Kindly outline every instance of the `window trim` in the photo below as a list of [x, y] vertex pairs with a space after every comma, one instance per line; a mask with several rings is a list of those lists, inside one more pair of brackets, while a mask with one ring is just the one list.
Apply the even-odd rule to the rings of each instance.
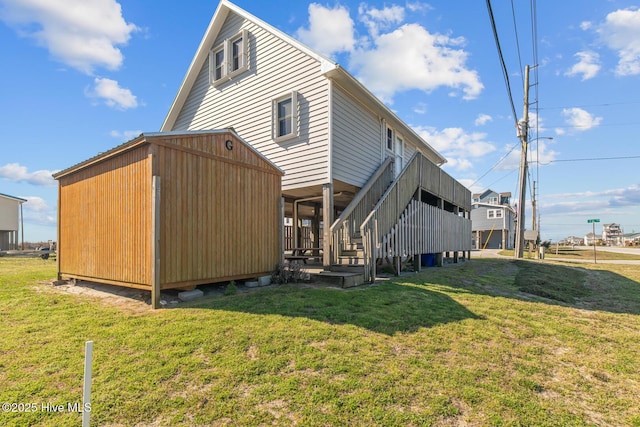
[[[274, 141], [279, 142], [295, 138], [299, 136], [299, 127], [298, 96], [298, 91], [293, 90], [272, 100], [272, 137]], [[283, 101], [291, 99], [291, 133], [279, 135], [280, 123], [279, 108], [279, 104]]]
[[395, 131], [391, 127], [387, 125], [385, 130], [385, 148], [386, 152], [393, 154], [394, 157], [395, 155]]
[[[244, 29], [232, 37], [225, 40], [209, 51], [209, 78], [211, 86], [216, 86], [228, 81], [249, 69], [248, 44], [249, 46], [249, 34], [248, 30]], [[234, 59], [233, 54], [234, 46], [238, 40], [242, 40], [240, 51], [238, 56], [239, 60], [238, 68], [233, 69], [234, 63]], [[221, 77], [216, 79], [217, 60], [216, 55], [221, 52], [223, 55], [221, 64]]]
[[[501, 219], [504, 217], [503, 210], [504, 209], [487, 209], [487, 219]], [[493, 214], [493, 216], [490, 215]]]

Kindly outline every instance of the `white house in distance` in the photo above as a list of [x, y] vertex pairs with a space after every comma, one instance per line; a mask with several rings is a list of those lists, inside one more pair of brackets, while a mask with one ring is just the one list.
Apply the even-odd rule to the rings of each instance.
[[620, 224], [612, 223], [607, 224], [603, 224], [602, 237], [603, 244], [609, 246], [624, 246], [624, 240], [623, 231]]
[[27, 200], [21, 198], [0, 193], [0, 250], [14, 250], [18, 249], [18, 232], [20, 228], [21, 208], [22, 203], [28, 202]]
[[487, 249], [513, 249], [515, 244], [515, 210], [509, 205], [510, 201], [511, 193], [507, 192], [503, 193], [498, 193], [488, 188], [485, 192], [473, 195], [471, 215], [474, 247], [477, 249], [489, 248]]
[[[313, 246], [323, 252], [323, 264], [327, 267], [336, 264], [366, 264], [375, 275], [375, 261], [381, 258], [394, 259], [424, 253], [441, 254], [452, 251], [454, 255], [471, 249], [470, 192], [440, 168], [446, 160], [411, 128], [338, 64], [226, 0], [221, 0], [188, 69], [183, 82], [161, 128], [161, 132], [203, 130], [231, 128], [285, 172], [282, 183], [285, 216], [292, 218], [295, 234], [303, 218], [312, 222]], [[426, 229], [427, 216], [440, 225]], [[293, 235], [293, 247], [300, 247], [299, 236]], [[414, 230], [406, 234], [403, 227]]]

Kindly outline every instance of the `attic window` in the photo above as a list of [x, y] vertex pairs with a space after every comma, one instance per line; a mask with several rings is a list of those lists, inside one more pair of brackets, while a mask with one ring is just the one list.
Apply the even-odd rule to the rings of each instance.
[[210, 65], [210, 83], [214, 86], [229, 80], [248, 69], [248, 43], [249, 39], [247, 30], [243, 30], [231, 38], [225, 40], [210, 51], [209, 59]]
[[292, 91], [289, 93], [273, 100], [273, 134], [274, 140], [279, 141], [289, 139], [298, 136], [298, 114], [297, 91]]

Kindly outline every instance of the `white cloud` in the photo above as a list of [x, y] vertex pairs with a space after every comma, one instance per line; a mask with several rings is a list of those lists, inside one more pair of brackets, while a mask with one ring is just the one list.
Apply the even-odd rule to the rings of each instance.
[[381, 9], [371, 8], [366, 4], [362, 3], [359, 8], [360, 19], [368, 29], [370, 34], [375, 37], [379, 34], [380, 30], [389, 28], [393, 25], [402, 23], [405, 15], [405, 11], [402, 7], [395, 5]]
[[423, 102], [419, 102], [414, 108], [413, 111], [418, 114], [426, 114], [428, 110], [428, 106], [427, 104]]
[[121, 65], [124, 58], [118, 46], [125, 45], [129, 40], [132, 33], [138, 30], [137, 26], [123, 19], [121, 5], [114, 0], [31, 0], [27, 1], [13, 0], [3, 0], [3, 7], [0, 11], [0, 19], [15, 28], [20, 35], [34, 39], [38, 44], [46, 48], [56, 60], [90, 75], [96, 67], [104, 67], [111, 70], [117, 70]]
[[[540, 167], [546, 165], [557, 159], [558, 153], [551, 148], [547, 138], [543, 137], [529, 141], [528, 160], [531, 164], [539, 163]], [[505, 146], [504, 150], [506, 154], [505, 158], [496, 166], [496, 170], [502, 170], [506, 171], [510, 170], [519, 169], [521, 160], [521, 142], [516, 142], [516, 143]]]
[[296, 33], [297, 38], [315, 50], [326, 55], [352, 50], [355, 44], [354, 35], [354, 23], [349, 14], [349, 10], [342, 6], [337, 6], [334, 8], [328, 8], [316, 3], [311, 3], [308, 8], [309, 16], [309, 28], [299, 28]]
[[48, 205], [45, 200], [40, 197], [34, 196], [20, 196], [28, 201], [24, 204], [24, 209], [34, 212], [46, 212], [50, 210]]
[[614, 196], [609, 200], [609, 206], [636, 206], [640, 205], [640, 185], [633, 185], [630, 187], [618, 190]]
[[596, 76], [601, 69], [599, 56], [596, 52], [588, 51], [583, 51], [573, 55], [579, 59], [578, 63], [574, 64], [564, 75], [571, 76], [582, 75], [582, 81], [590, 79]]
[[587, 213], [592, 212], [600, 214], [608, 208], [617, 208], [622, 207], [626, 208], [640, 204], [640, 185], [635, 184], [625, 188], [618, 188], [599, 191], [590, 191], [570, 193], [547, 194], [545, 197], [545, 212], [561, 212], [573, 211], [583, 213]]
[[472, 164], [470, 159], [482, 157], [495, 150], [495, 146], [491, 143], [485, 140], [487, 135], [483, 133], [468, 133], [460, 128], [447, 128], [440, 131], [431, 127], [415, 127], [416, 132], [447, 159], [446, 166], [459, 170], [467, 170], [471, 168]]
[[39, 186], [50, 186], [55, 185], [55, 181], [52, 176], [52, 174], [58, 171], [44, 170], [40, 170], [32, 172], [28, 172], [27, 167], [21, 165], [17, 163], [10, 163], [0, 167], [0, 177], [15, 182], [23, 182]]
[[133, 130], [121, 131], [113, 130], [110, 132], [110, 136], [114, 138], [118, 139], [122, 141], [129, 141], [137, 137], [141, 134], [144, 133], [140, 130]]
[[382, 34], [374, 39], [374, 47], [370, 49], [360, 48], [351, 53], [350, 68], [356, 70], [357, 77], [370, 89], [385, 101], [390, 102], [397, 91], [417, 89], [429, 92], [443, 86], [462, 91], [464, 99], [475, 99], [483, 89], [478, 73], [465, 67], [468, 53], [461, 49], [454, 49], [453, 46], [459, 46], [464, 43], [464, 39], [429, 33], [426, 29], [417, 24], [406, 24], [389, 33]]
[[34, 196], [20, 196], [28, 201], [24, 205], [24, 214], [25, 222], [43, 225], [55, 225], [57, 221], [56, 216], [56, 210], [50, 208], [46, 201], [40, 197]]
[[121, 88], [116, 80], [105, 78], [94, 78], [94, 88], [86, 91], [87, 96], [103, 99], [108, 106], [124, 110], [137, 107], [138, 103], [137, 98], [129, 89]]
[[562, 110], [562, 115], [566, 118], [565, 120], [568, 125], [574, 128], [578, 131], [585, 131], [598, 126], [602, 122], [602, 117], [596, 117], [591, 114], [585, 110], [580, 108], [575, 107], [573, 108], [567, 108]]
[[417, 1], [415, 2], [408, 2], [406, 3], [407, 9], [408, 9], [413, 12], [425, 12], [429, 11], [433, 9], [433, 7], [427, 3]]
[[623, 76], [634, 75], [640, 74], [640, 33], [637, 28], [640, 28], [640, 10], [631, 8], [627, 9], [622, 9], [608, 14], [604, 23], [599, 26], [598, 32], [608, 47], [617, 52], [619, 59], [616, 70], [616, 74]]
[[493, 120], [493, 119], [490, 115], [484, 114], [479, 114], [474, 123], [477, 126], [482, 126], [489, 122]]
[[592, 28], [593, 27], [593, 23], [589, 21], [583, 21], [582, 23], [581, 21], [580, 28], [583, 30], [588, 30]]

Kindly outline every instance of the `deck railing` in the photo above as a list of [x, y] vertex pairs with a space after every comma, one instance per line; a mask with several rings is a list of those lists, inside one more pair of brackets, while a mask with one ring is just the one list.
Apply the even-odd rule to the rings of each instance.
[[332, 252], [331, 256], [332, 262], [336, 263], [341, 249], [350, 248], [354, 238], [359, 237], [360, 226], [377, 202], [393, 180], [394, 175], [393, 158], [387, 158], [340, 215], [331, 226], [330, 231], [332, 238]]
[[462, 251], [471, 250], [471, 221], [454, 213], [416, 201], [412, 201], [417, 190], [426, 187], [439, 196], [443, 196], [442, 187], [453, 194], [455, 180], [431, 163], [421, 153], [417, 152], [411, 157], [407, 165], [386, 191], [359, 227], [363, 242], [365, 281], [372, 281], [375, 277], [375, 266], [377, 258], [389, 256], [405, 256], [450, 251]]

